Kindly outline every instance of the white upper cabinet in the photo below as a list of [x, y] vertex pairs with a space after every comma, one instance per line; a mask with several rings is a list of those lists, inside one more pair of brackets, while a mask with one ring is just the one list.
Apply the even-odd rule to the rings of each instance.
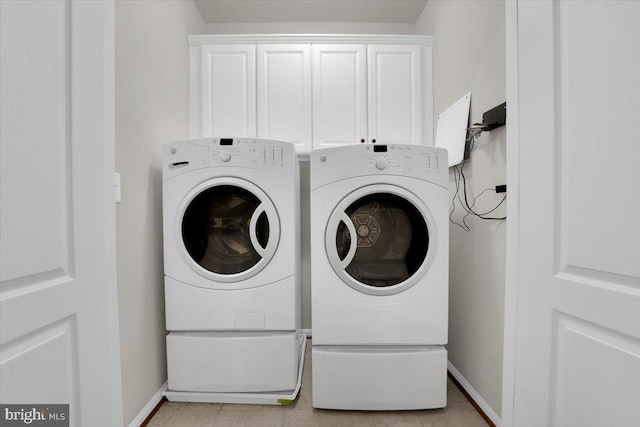
[[256, 137], [256, 78], [255, 45], [206, 45], [199, 47], [200, 74], [198, 78], [193, 78], [193, 70], [190, 84], [191, 96], [191, 137], [213, 136], [218, 137]]
[[190, 137], [255, 137], [293, 142], [299, 155], [306, 157], [312, 149], [360, 143], [403, 143], [432, 145], [432, 115], [431, 36], [290, 35], [214, 35], [210, 36], [189, 36], [190, 52]]
[[330, 45], [320, 44], [313, 46], [313, 148], [322, 148], [367, 141], [367, 97], [366, 74], [366, 45]]
[[297, 153], [307, 153], [311, 150], [312, 138], [312, 92], [311, 69], [311, 46], [307, 44], [273, 44], [273, 45], [257, 45], [257, 137], [261, 138], [281, 140], [295, 143]]
[[375, 142], [384, 144], [391, 143], [418, 144], [422, 143], [422, 118], [421, 51], [419, 46], [381, 45], [368, 45], [368, 131], [369, 142]]
[[314, 96], [313, 103], [314, 118], [313, 127], [313, 148], [318, 148], [357, 143], [393, 143], [422, 144], [422, 108], [423, 96], [421, 80], [421, 47], [416, 45], [313, 45]]

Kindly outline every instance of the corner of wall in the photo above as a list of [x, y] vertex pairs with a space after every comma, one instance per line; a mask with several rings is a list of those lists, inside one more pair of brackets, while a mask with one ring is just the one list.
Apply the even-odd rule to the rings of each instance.
[[[450, 225], [450, 328], [448, 349], [450, 361], [473, 389], [497, 414], [501, 414], [502, 382], [502, 355], [504, 324], [504, 298], [506, 255], [505, 249], [506, 231], [504, 221], [484, 221], [475, 217], [469, 217], [465, 219], [472, 229], [466, 232], [455, 225]], [[451, 1], [428, 1], [416, 24], [416, 33], [435, 36], [433, 51], [434, 97], [433, 119], [435, 124], [440, 113], [467, 92], [472, 91], [470, 123], [480, 121], [483, 112], [505, 101], [506, 93], [504, 0], [488, 0], [481, 2]], [[471, 198], [478, 196], [484, 189], [506, 183], [506, 133], [503, 127], [490, 132], [484, 132], [465, 166], [468, 193]], [[479, 209], [487, 210], [498, 204], [502, 196], [489, 191], [477, 200]], [[461, 221], [464, 212], [458, 201], [453, 220]], [[455, 192], [455, 179], [451, 173], [450, 188], [452, 199]]]
[[115, 6], [116, 67], [115, 72], [116, 110], [116, 167], [122, 178], [122, 202], [116, 207], [116, 247], [124, 414], [123, 425], [129, 425], [146, 408], [166, 380], [166, 364], [162, 235], [162, 186], [161, 173], [162, 145], [167, 142], [188, 137], [188, 49], [186, 35], [204, 32], [205, 25], [194, 1], [145, 2], [141, 1], [116, 1]]

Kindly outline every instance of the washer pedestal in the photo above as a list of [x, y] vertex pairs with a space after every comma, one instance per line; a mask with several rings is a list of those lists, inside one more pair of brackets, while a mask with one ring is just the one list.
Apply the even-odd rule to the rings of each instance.
[[292, 390], [296, 387], [298, 366], [298, 340], [295, 332], [171, 332], [167, 337], [168, 389], [172, 391], [207, 392], [262, 392]]
[[441, 346], [313, 346], [312, 354], [313, 386], [313, 405], [316, 408], [348, 410], [409, 410], [441, 408], [446, 406], [447, 388], [447, 350]]

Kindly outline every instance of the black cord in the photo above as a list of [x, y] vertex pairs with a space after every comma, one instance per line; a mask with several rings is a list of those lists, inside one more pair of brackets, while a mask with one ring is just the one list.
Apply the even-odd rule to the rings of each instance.
[[[506, 194], [503, 198], [500, 203], [490, 210], [484, 213], [478, 213], [473, 210], [471, 206], [469, 206], [466, 188], [466, 178], [463, 171], [464, 166], [464, 162], [460, 170], [460, 174], [462, 178], [463, 184], [463, 188], [464, 202], [466, 206], [467, 211], [471, 214], [476, 216], [482, 219], [489, 220], [505, 220], [507, 216], [501, 217], [488, 217], [484, 216], [496, 210], [506, 199]], [[476, 197], [473, 204], [475, 205], [475, 200], [478, 198]]]
[[[473, 215], [485, 220], [505, 220], [507, 216], [501, 217], [490, 217], [486, 216], [499, 208], [503, 204], [506, 199], [506, 194], [496, 206], [486, 212], [480, 213], [475, 212], [474, 209], [476, 202], [486, 191], [496, 191], [495, 188], [487, 188], [475, 197], [470, 206], [468, 201], [466, 179], [463, 171], [466, 161], [463, 160], [460, 167], [454, 165], [454, 178], [456, 190], [452, 199], [452, 209], [449, 216], [450, 222], [460, 227], [466, 232], [470, 231], [470, 227], [466, 222], [467, 217]], [[453, 215], [456, 209], [456, 197], [464, 210], [465, 214], [462, 219], [462, 223], [457, 222], [453, 219]], [[475, 139], [481, 132], [471, 132], [469, 137], [466, 141], [468, 144], [469, 154], [475, 147]], [[460, 185], [462, 182], [464, 201], [460, 194]]]
[[[459, 190], [460, 188], [460, 179], [458, 175], [459, 174], [457, 166], [454, 166], [454, 178], [456, 190], [452, 199], [452, 203], [453, 207], [450, 213], [449, 218], [450, 222], [460, 227], [466, 232], [470, 230], [469, 226], [465, 223], [466, 214], [463, 218], [463, 223], [461, 224], [453, 220], [453, 214], [456, 208], [455, 201], [457, 197], [460, 202]], [[461, 206], [464, 207], [461, 202]]]

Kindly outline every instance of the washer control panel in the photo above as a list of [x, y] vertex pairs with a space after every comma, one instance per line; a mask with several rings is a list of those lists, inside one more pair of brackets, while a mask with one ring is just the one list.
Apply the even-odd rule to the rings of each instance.
[[265, 169], [280, 169], [297, 158], [291, 155], [294, 150], [293, 145], [288, 143], [278, 141], [250, 138], [210, 138], [209, 163], [210, 166], [226, 166], [247, 167]]
[[209, 167], [232, 167], [247, 168], [285, 176], [289, 179], [293, 179], [296, 172], [297, 159], [294, 144], [281, 141], [251, 138], [201, 138], [168, 143], [164, 145], [163, 164], [163, 180], [194, 170]]

